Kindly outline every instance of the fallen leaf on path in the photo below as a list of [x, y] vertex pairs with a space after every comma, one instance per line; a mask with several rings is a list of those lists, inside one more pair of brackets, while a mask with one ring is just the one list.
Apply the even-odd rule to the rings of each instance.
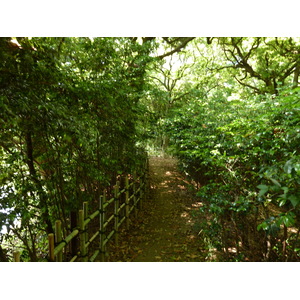
[[174, 256], [171, 256], [170, 259], [174, 260], [172, 261], [177, 261], [181, 260], [181, 256], [176, 256], [178, 257]]
[[199, 256], [197, 255], [191, 254], [187, 254], [186, 257], [193, 259], [197, 258]]
[[186, 252], [184, 250], [176, 249], [173, 251], [176, 253], [181, 253]]

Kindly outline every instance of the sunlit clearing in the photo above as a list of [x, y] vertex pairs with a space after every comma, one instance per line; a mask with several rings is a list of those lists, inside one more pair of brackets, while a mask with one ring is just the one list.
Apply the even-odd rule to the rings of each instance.
[[185, 218], [188, 217], [188, 213], [187, 212], [183, 212], [181, 215], [181, 217]]
[[191, 240], [195, 239], [195, 235], [191, 234], [193, 235], [189, 235], [188, 238]]
[[[237, 249], [234, 247], [230, 247], [227, 249], [229, 253], [237, 253]], [[224, 250], [225, 252], [225, 247]]]
[[19, 47], [20, 49], [21, 47], [21, 46], [17, 40], [15, 39], [11, 39], [11, 41], [10, 42], [15, 45]]
[[185, 188], [185, 186], [181, 185], [177, 185], [179, 189], [180, 188], [182, 190], [186, 189]]
[[167, 181], [162, 182], [161, 185], [162, 186], [168, 186], [168, 184], [172, 181], [165, 180]]
[[197, 203], [193, 203], [192, 206], [198, 208], [198, 207], [202, 207], [203, 205], [203, 203], [201, 202], [195, 202]]
[[295, 233], [295, 235], [298, 231], [297, 228], [293, 227], [292, 228], [288, 228], [288, 232]]

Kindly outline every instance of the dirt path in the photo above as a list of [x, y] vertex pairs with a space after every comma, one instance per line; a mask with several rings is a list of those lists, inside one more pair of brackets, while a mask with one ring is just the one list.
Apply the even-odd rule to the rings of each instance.
[[129, 232], [123, 232], [119, 247], [113, 248], [110, 257], [110, 261], [132, 261], [136, 262], [179, 261], [205, 261], [206, 252], [199, 236], [199, 225], [195, 222], [195, 215], [199, 210], [200, 202], [195, 202], [193, 195], [188, 188], [189, 184], [185, 181], [183, 177], [176, 169], [176, 160], [172, 158], [166, 158], [152, 157], [150, 160], [150, 179], [151, 189], [147, 201], [143, 204], [143, 208], [139, 213], [138, 219], [134, 221]]

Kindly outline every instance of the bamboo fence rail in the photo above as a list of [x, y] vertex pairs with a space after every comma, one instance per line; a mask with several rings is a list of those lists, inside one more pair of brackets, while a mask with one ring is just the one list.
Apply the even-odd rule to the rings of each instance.
[[[107, 253], [106, 247], [110, 240], [114, 237], [115, 244], [118, 245], [119, 237], [119, 228], [125, 221], [126, 229], [128, 229], [130, 224], [130, 215], [134, 210], [134, 215], [137, 216], [137, 211], [142, 207], [142, 203], [145, 198], [147, 186], [147, 179], [148, 161], [145, 170], [138, 177], [135, 172], [133, 177], [128, 175], [124, 179], [124, 188], [120, 189], [120, 179], [113, 188], [113, 196], [108, 199], [106, 189], [99, 198], [99, 208], [88, 216], [88, 202], [83, 202], [83, 208], [78, 213], [78, 226], [67, 236], [63, 240], [62, 233], [62, 225], [60, 220], [55, 221], [55, 234], [48, 234], [49, 256], [49, 260], [58, 262], [67, 261], [71, 262], [75, 261], [90, 262], [94, 261], [98, 258], [99, 261], [104, 261]], [[71, 241], [79, 236], [79, 248], [76, 255], [67, 260], [65, 254]], [[89, 232], [89, 225], [92, 220], [96, 220], [96, 216], [99, 218], [98, 225], [98, 229], [94, 232]], [[91, 245], [98, 240], [98, 244], [95, 251], [91, 254]], [[17, 261], [18, 257], [14, 260]]]

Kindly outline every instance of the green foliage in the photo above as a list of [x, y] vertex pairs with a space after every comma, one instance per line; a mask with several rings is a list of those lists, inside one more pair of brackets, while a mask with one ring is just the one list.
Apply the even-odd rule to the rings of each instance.
[[[298, 260], [299, 238], [299, 192], [300, 174], [299, 131], [300, 117], [299, 104], [300, 44], [298, 38], [233, 38], [0, 38], [0, 198], [0, 229], [5, 227], [20, 240], [30, 260], [36, 260], [42, 250], [42, 242], [36, 243], [40, 236], [53, 231], [55, 219], [62, 219], [64, 231], [68, 231], [69, 214], [86, 200], [94, 202], [104, 187], [111, 185], [118, 174], [129, 173], [138, 168], [143, 158], [143, 148], [147, 145], [153, 149], [167, 150], [179, 158], [182, 170], [201, 188], [197, 195], [205, 200], [202, 209], [211, 219], [209, 226], [202, 224], [212, 247], [225, 252], [227, 259], [269, 260], [273, 259]], [[14, 244], [12, 236], [0, 234], [1, 239]], [[233, 246], [237, 249], [235, 258], [228, 252]]]
[[[68, 231], [69, 213], [77, 208], [86, 200], [94, 202], [105, 187], [113, 184], [118, 174], [129, 173], [138, 168], [144, 158], [143, 149], [136, 146], [139, 139], [138, 121], [142, 112], [139, 102], [142, 91], [146, 64], [151, 60], [149, 53], [153, 46], [148, 44], [141, 45], [128, 38], [1, 38], [0, 43], [0, 91], [0, 142], [1, 148], [0, 175], [0, 229], [7, 226], [9, 233], [0, 237], [8, 243], [15, 244], [15, 236], [20, 240], [30, 260], [37, 260], [42, 254], [40, 236], [53, 231], [53, 224], [56, 219], [62, 219], [64, 226], [64, 231]], [[139, 67], [131, 67], [136, 63]], [[13, 233], [14, 237], [8, 234]]]
[[[258, 75], [256, 77], [267, 85], [256, 85], [257, 94], [251, 94], [252, 87], [245, 89], [246, 81], [234, 83], [230, 77], [236, 71], [220, 66], [222, 62], [216, 60], [210, 62], [215, 72], [223, 72], [217, 86], [207, 94], [194, 94], [193, 98], [172, 111], [165, 122], [165, 130], [169, 135], [172, 153], [179, 158], [182, 170], [201, 187], [198, 194], [203, 203], [202, 211], [212, 219], [208, 225], [202, 224], [203, 229], [212, 244], [218, 249], [225, 249], [226, 260], [231, 259], [228, 250], [234, 246], [237, 250], [236, 255], [248, 260], [299, 259], [294, 250], [299, 242], [297, 229], [300, 219], [299, 204], [300, 200], [299, 187], [299, 123], [299, 88], [287, 84], [283, 86], [276, 85], [268, 90], [267, 78], [276, 77], [294, 63], [295, 56], [287, 57], [285, 63], [279, 66], [280, 72], [262, 74], [266, 60], [260, 61], [258, 56], [266, 53], [268, 47], [274, 47], [272, 51], [272, 68], [277, 68], [278, 59], [286, 50], [279, 51], [279, 44], [283, 47], [298, 47], [291, 41], [282, 42], [268, 40], [266, 45], [257, 49], [253, 46], [258, 40], [249, 41], [237, 39], [220, 43], [227, 54], [231, 53], [229, 48], [233, 46], [235, 55], [244, 42], [244, 61], [240, 66], [246, 68], [245, 62], [251, 63]], [[294, 242], [284, 248], [281, 245], [289, 240]], [[206, 81], [205, 76], [201, 76], [197, 82]], [[256, 82], [249, 79], [247, 84]], [[296, 71], [294, 65], [290, 70]], [[264, 246], [269, 243], [268, 249]], [[269, 61], [271, 68], [271, 57]]]

